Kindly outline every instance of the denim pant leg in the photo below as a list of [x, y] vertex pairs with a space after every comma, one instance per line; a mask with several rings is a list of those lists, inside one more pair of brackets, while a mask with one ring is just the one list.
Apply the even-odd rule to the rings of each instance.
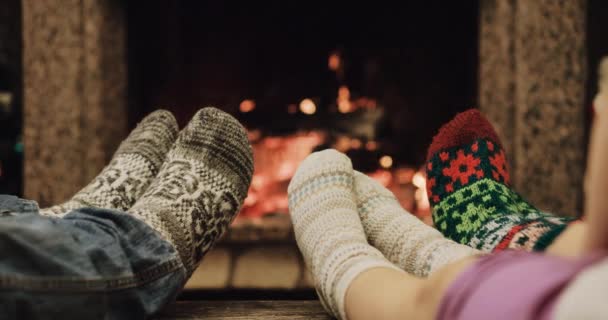
[[37, 215], [37, 210], [16, 212], [0, 197], [0, 228], [0, 319], [142, 319], [151, 316], [176, 297], [186, 281], [186, 273], [176, 250], [145, 223], [123, 212], [102, 209], [86, 208], [73, 211], [62, 219]]

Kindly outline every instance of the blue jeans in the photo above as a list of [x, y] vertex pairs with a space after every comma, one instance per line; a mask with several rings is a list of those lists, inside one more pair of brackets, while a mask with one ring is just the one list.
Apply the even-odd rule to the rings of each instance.
[[186, 273], [176, 250], [148, 225], [124, 212], [103, 209], [85, 208], [73, 211], [61, 219], [39, 215], [37, 203], [12, 196], [0, 195], [0, 319], [137, 319], [148, 318], [174, 299], [186, 282]]

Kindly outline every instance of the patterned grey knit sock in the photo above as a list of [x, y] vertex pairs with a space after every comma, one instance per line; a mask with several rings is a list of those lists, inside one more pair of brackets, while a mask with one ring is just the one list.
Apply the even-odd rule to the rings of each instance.
[[110, 162], [95, 179], [65, 203], [41, 210], [41, 215], [54, 216], [62, 216], [75, 209], [85, 207], [97, 207], [124, 211], [131, 207], [147, 188], [151, 181], [155, 177], [165, 158], [167, 153], [172, 146], [177, 136], [178, 128], [175, 118], [170, 112], [163, 110], [158, 110], [145, 117], [121, 144]]
[[445, 237], [437, 230], [425, 224], [416, 217], [403, 209], [393, 194], [373, 179], [359, 172], [355, 172], [355, 179], [354, 183], [358, 210], [369, 243], [382, 252], [387, 259], [408, 273], [421, 277], [425, 277], [446, 264], [480, 252], [467, 246], [459, 244]]
[[356, 202], [353, 186], [353, 172], [350, 160], [344, 155], [334, 150], [327, 150], [309, 155], [299, 167], [288, 188], [289, 206], [298, 246], [313, 277], [318, 294], [323, 305], [328, 312], [337, 318], [346, 319], [344, 306], [346, 291], [353, 280], [361, 273], [372, 268], [382, 267], [400, 270], [383, 257], [382, 253], [368, 244], [366, 240], [364, 230], [357, 212]]
[[175, 246], [189, 274], [193, 272], [203, 256], [225, 231], [238, 212], [247, 193], [253, 172], [252, 148], [249, 144], [245, 130], [235, 118], [215, 108], [204, 108], [198, 112], [180, 134], [158, 174], [142, 197], [128, 211], [145, 222], [160, 233], [160, 235]]

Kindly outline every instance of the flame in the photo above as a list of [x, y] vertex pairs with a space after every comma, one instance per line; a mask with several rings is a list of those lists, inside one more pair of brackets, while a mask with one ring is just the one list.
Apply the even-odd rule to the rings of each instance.
[[288, 213], [287, 185], [300, 164], [312, 151], [318, 145], [325, 141], [325, 135], [320, 132], [313, 131], [311, 132], [302, 132], [283, 137], [264, 137], [253, 144], [254, 162], [254, 173], [247, 198], [245, 200], [241, 216], [246, 217], [259, 217], [271, 213]]
[[[288, 214], [288, 204], [287, 187], [301, 162], [319, 145], [326, 143], [326, 133], [319, 131], [300, 132], [286, 136], [261, 137], [259, 130], [250, 130], [249, 134], [252, 144], [255, 162], [254, 167], [254, 172], [248, 194], [244, 202], [239, 221], [245, 219], [250, 223], [263, 223], [263, 216], [269, 214]], [[425, 185], [426, 181], [424, 172], [405, 167], [392, 168], [394, 164], [392, 158], [388, 155], [384, 155], [379, 161], [382, 168], [368, 175], [391, 191], [405, 210], [411, 212], [425, 221], [430, 221], [430, 207]], [[341, 135], [334, 146], [337, 150], [340, 145], [344, 149], [369, 147], [370, 142], [377, 143], [371, 140], [364, 144], [361, 140]]]

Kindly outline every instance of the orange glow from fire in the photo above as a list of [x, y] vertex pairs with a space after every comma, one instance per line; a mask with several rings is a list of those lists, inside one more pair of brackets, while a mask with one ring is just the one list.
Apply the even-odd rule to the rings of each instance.
[[385, 187], [388, 187], [392, 182], [392, 177], [393, 179], [391, 172], [387, 170], [377, 170], [377, 171], [370, 173], [369, 172], [369, 176], [378, 182]]
[[342, 113], [347, 113], [351, 111], [352, 109], [352, 104], [347, 100], [342, 100], [338, 102], [338, 110]]
[[256, 105], [254, 101], [252, 100], [247, 99], [245, 100], [244, 100], [240, 103], [239, 110], [244, 113], [246, 113], [250, 112], [254, 110]]
[[[327, 133], [323, 131], [300, 132], [285, 136], [274, 136], [264, 137], [259, 130], [249, 130], [249, 136], [252, 144], [255, 162], [254, 167], [254, 172], [248, 194], [244, 202], [242, 210], [239, 216], [239, 221], [245, 219], [251, 223], [263, 223], [262, 217], [269, 214], [289, 214], [287, 188], [299, 165], [316, 147], [325, 143], [327, 138]], [[425, 185], [426, 181], [424, 172], [408, 167], [397, 167], [392, 157], [384, 154], [379, 160], [380, 169], [367, 174], [391, 191], [398, 200], [402, 207], [428, 223], [430, 218], [430, 208]], [[364, 144], [361, 140], [345, 135], [338, 136], [332, 147], [344, 152], [354, 148], [361, 148], [378, 147], [376, 141], [368, 141]]]
[[366, 144], [366, 149], [369, 151], [373, 151], [377, 150], [378, 146], [377, 142], [373, 141], [368, 141]]
[[360, 149], [362, 147], [362, 143], [361, 140], [357, 139], [352, 139], [350, 142], [350, 147], [353, 149]]
[[416, 172], [418, 173], [415, 173], [412, 179], [412, 183], [418, 188], [426, 188], [426, 179], [422, 173], [420, 172]]
[[398, 183], [403, 184], [407, 184], [412, 182], [413, 178], [416, 173], [414, 169], [408, 168], [398, 168], [395, 174]]
[[350, 149], [351, 143], [350, 138], [344, 135], [340, 135], [342, 136], [338, 136], [333, 146], [335, 149], [341, 152], [346, 152]]
[[316, 106], [314, 102], [310, 99], [306, 98], [307, 99], [303, 99], [300, 103], [300, 111], [305, 114], [310, 115], [314, 114], [316, 111]]
[[386, 169], [390, 168], [393, 164], [393, 158], [387, 155], [385, 155], [381, 157], [379, 161], [380, 166]]
[[350, 91], [348, 87], [346, 86], [341, 86], [338, 91], [338, 99], [341, 100], [346, 100], [350, 99]]
[[337, 100], [338, 110], [342, 113], [347, 113], [353, 111], [353, 106], [350, 100], [350, 91], [348, 87], [346, 86], [341, 86], [338, 91], [338, 95]]
[[340, 68], [341, 64], [341, 59], [340, 55], [336, 53], [331, 53], [328, 60], [328, 68], [333, 71], [337, 71]]
[[247, 197], [241, 213], [242, 217], [259, 217], [271, 213], [288, 213], [287, 187], [299, 164], [312, 152], [313, 148], [325, 141], [324, 133], [314, 132], [297, 133], [292, 135], [280, 137], [265, 137], [253, 144], [254, 161], [254, 173]]
[[290, 114], [294, 114], [296, 113], [298, 109], [296, 104], [289, 104], [287, 108], [288, 113]]

